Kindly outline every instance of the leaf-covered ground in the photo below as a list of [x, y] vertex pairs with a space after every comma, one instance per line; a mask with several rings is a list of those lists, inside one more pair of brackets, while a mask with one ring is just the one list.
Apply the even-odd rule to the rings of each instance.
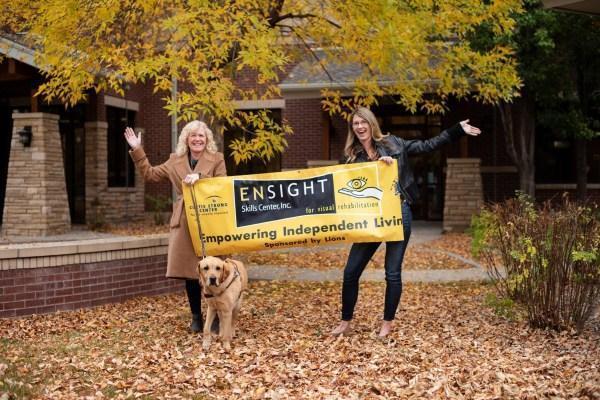
[[379, 283], [362, 283], [353, 333], [350, 337], [332, 338], [327, 335], [339, 318], [340, 282], [328, 283], [252, 282], [240, 316], [239, 331], [230, 353], [224, 353], [217, 340], [208, 353], [202, 351], [200, 336], [187, 333], [189, 317], [184, 293], [138, 299], [88, 310], [0, 321], [0, 398], [77, 399], [81, 398], [152, 399], [230, 399], [249, 398], [296, 399], [300, 398], [335, 399], [445, 398], [450, 399], [547, 399], [591, 399], [600, 397], [600, 329], [598, 320], [593, 320], [581, 335], [529, 329], [523, 321], [500, 318], [483, 300], [493, 288], [479, 284], [437, 285], [406, 284], [395, 329], [387, 341], [374, 338], [381, 316], [384, 285]]
[[[460, 269], [471, 268], [473, 267], [448, 253], [454, 254], [471, 260], [471, 238], [465, 234], [443, 234], [439, 239], [415, 245], [410, 245], [406, 252], [402, 269], [409, 270]], [[255, 252], [236, 255], [236, 258], [244, 260], [247, 264], [266, 265], [280, 265], [289, 267], [308, 268], [319, 270], [344, 267], [349, 253], [349, 245], [344, 245], [334, 248], [325, 248], [320, 247], [299, 249], [297, 248]], [[385, 247], [381, 245], [368, 265], [372, 268], [383, 268], [385, 257]]]
[[[451, 253], [472, 260], [471, 249], [471, 237], [465, 234], [455, 233], [448, 233], [433, 241], [415, 245], [409, 245], [402, 268], [408, 270], [464, 269], [472, 267], [457, 258], [447, 253]], [[349, 245], [341, 245], [328, 249], [321, 247], [297, 249], [286, 249], [254, 252], [235, 255], [235, 258], [240, 259], [249, 264], [262, 265], [277, 265], [289, 267], [309, 268], [319, 270], [344, 267], [349, 251]], [[122, 235], [138, 235], [168, 232], [168, 225], [157, 225], [149, 221], [103, 227], [102, 231]], [[379, 248], [368, 266], [372, 268], [383, 268], [385, 255], [384, 246]]]
[[136, 236], [149, 234], [168, 233], [169, 231], [169, 226], [167, 223], [163, 224], [156, 224], [147, 217], [143, 221], [131, 222], [123, 224], [108, 224], [96, 230], [101, 232], [110, 233], [117, 235]]

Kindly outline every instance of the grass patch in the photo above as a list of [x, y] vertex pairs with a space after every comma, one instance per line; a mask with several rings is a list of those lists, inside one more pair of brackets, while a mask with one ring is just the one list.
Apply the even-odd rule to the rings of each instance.
[[485, 298], [484, 303], [487, 306], [493, 309], [494, 313], [499, 316], [507, 319], [513, 321], [517, 321], [521, 320], [521, 313], [516, 303], [512, 299], [508, 298], [503, 298], [499, 297], [494, 293], [488, 293]]
[[[35, 361], [29, 347], [18, 341], [4, 338], [0, 340], [0, 394], [10, 399], [24, 399], [34, 397], [37, 393], [31, 381], [31, 377], [27, 372], [29, 368]], [[23, 353], [15, 355], [11, 350], [15, 348], [20, 349]]]

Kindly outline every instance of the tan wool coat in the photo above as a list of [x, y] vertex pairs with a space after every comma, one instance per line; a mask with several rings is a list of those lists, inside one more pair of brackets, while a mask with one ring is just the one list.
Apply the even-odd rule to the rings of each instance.
[[200, 173], [200, 179], [209, 177], [226, 176], [226, 168], [223, 154], [218, 152], [213, 154], [204, 151], [193, 171], [189, 164], [187, 152], [183, 157], [172, 153], [167, 161], [157, 166], [151, 165], [142, 147], [130, 151], [130, 155], [146, 182], [158, 182], [168, 180], [172, 183], [177, 195], [176, 201], [173, 205], [173, 211], [170, 223], [170, 230], [168, 250], [168, 260], [166, 276], [172, 278], [199, 279], [196, 266], [199, 259], [194, 252], [187, 224], [186, 214], [184, 210], [182, 190], [182, 180], [190, 173]]

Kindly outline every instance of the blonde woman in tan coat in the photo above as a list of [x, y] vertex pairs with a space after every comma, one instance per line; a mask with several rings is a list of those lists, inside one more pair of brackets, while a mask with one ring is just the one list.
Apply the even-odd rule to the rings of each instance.
[[194, 252], [187, 225], [186, 214], [183, 207], [182, 185], [187, 184], [191, 185], [199, 179], [207, 177], [226, 176], [226, 169], [223, 154], [218, 152], [212, 132], [204, 122], [195, 120], [185, 125], [180, 134], [176, 150], [167, 161], [157, 166], [152, 166], [149, 161], [141, 144], [141, 132], [137, 136], [132, 128], [126, 128], [124, 135], [127, 142], [131, 148], [130, 155], [145, 181], [149, 182], [170, 181], [177, 195], [170, 223], [170, 230], [168, 250], [168, 259], [166, 277], [171, 278], [185, 279], [187, 296], [192, 314], [192, 322], [190, 328], [191, 332], [198, 332], [202, 330], [203, 321], [201, 311], [201, 293], [196, 266], [199, 259]]

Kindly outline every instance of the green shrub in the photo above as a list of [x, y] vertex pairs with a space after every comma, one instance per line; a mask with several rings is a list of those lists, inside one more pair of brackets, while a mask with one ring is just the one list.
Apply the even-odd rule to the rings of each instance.
[[517, 319], [518, 314], [517, 307], [512, 299], [505, 297], [498, 297], [496, 294], [490, 293], [485, 297], [485, 304], [493, 309], [496, 314], [511, 320]]
[[503, 203], [490, 206], [472, 221], [473, 251], [479, 253], [501, 296], [523, 304], [531, 326], [558, 330], [574, 328], [580, 331], [591, 314], [600, 297], [600, 226], [599, 209], [597, 205], [582, 205], [570, 202], [566, 196], [557, 208], [548, 202], [538, 207], [526, 196], [520, 195], [515, 199], [511, 199]]

